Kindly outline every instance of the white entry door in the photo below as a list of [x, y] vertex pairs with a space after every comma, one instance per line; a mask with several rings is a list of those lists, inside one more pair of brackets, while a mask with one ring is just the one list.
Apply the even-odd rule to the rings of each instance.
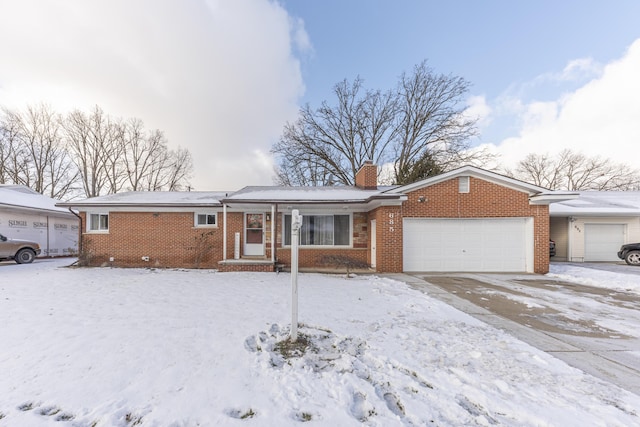
[[244, 255], [249, 256], [264, 256], [265, 252], [264, 237], [264, 213], [246, 213], [245, 216], [244, 251]]

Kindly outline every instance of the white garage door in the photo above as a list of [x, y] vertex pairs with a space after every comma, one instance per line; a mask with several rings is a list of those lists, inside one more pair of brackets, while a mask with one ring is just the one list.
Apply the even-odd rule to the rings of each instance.
[[624, 241], [625, 224], [585, 224], [585, 261], [619, 261], [617, 253]]
[[403, 223], [403, 271], [452, 271], [533, 272], [533, 220], [529, 218], [463, 219], [444, 219], [406, 218]]

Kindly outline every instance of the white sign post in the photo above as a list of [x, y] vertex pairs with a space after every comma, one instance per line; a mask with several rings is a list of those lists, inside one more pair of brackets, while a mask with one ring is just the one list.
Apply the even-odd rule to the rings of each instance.
[[292, 342], [296, 342], [297, 338], [298, 318], [298, 256], [299, 233], [302, 223], [302, 216], [300, 215], [298, 210], [293, 210], [291, 217], [291, 273], [292, 295], [292, 315], [291, 334], [290, 338]]

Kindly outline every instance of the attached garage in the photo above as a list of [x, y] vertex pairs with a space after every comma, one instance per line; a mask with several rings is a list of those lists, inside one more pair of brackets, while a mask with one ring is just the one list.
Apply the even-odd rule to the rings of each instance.
[[625, 243], [625, 224], [611, 224], [585, 223], [585, 261], [620, 261], [617, 256], [617, 252], [620, 250], [620, 246]]
[[404, 218], [403, 223], [403, 271], [509, 272], [534, 272], [533, 218], [491, 218], [469, 219], [415, 218]]

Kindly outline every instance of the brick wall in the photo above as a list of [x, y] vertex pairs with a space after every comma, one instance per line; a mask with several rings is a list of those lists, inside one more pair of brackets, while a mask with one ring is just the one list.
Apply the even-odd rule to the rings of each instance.
[[403, 208], [400, 206], [386, 206], [375, 209], [369, 216], [370, 220], [376, 220], [376, 246], [377, 250], [376, 265], [376, 271], [381, 272], [401, 272], [403, 268], [403, 227], [402, 216]]
[[217, 269], [218, 267], [219, 272], [274, 272], [274, 264], [250, 264], [244, 263], [240, 264], [226, 263], [219, 263]]
[[355, 179], [356, 183], [356, 186], [365, 189], [377, 189], [377, 166], [370, 161], [366, 161], [364, 165], [357, 171]]
[[[123, 267], [221, 268], [217, 263], [223, 259], [223, 227], [224, 217], [222, 213], [218, 213], [218, 228], [194, 228], [193, 223], [193, 213], [109, 212], [109, 233], [84, 233], [82, 237], [87, 264], [93, 266], [108, 265]], [[320, 265], [323, 255], [338, 255], [352, 258], [360, 262], [367, 262], [368, 250], [367, 213], [353, 213], [353, 248], [301, 248], [299, 252], [299, 265], [304, 268], [308, 268]], [[242, 259], [244, 213], [227, 212], [227, 259], [234, 259], [235, 233], [240, 232], [240, 255]], [[279, 212], [277, 222], [277, 258], [280, 263], [290, 266], [290, 249], [282, 246], [282, 214]], [[223, 271], [265, 271], [274, 267], [239, 265], [222, 267]], [[271, 259], [271, 220], [265, 220], [265, 259]], [[86, 224], [86, 213], [81, 213], [83, 224]], [[149, 261], [143, 261], [142, 256], [149, 256]], [[114, 261], [109, 261], [112, 256]]]
[[[322, 264], [322, 258], [327, 255], [341, 256], [350, 258], [362, 263], [368, 264], [369, 251], [368, 238], [368, 213], [353, 213], [353, 226], [352, 233], [353, 248], [318, 248], [299, 246], [299, 267], [304, 268], [310, 268], [315, 266], [324, 267], [329, 267], [331, 266]], [[289, 269], [291, 261], [291, 252], [289, 247], [283, 247], [282, 231], [282, 213], [278, 213], [277, 248], [277, 261]]]
[[[402, 226], [404, 217], [461, 218], [530, 217], [534, 218], [534, 272], [547, 273], [549, 265], [548, 251], [549, 225], [548, 206], [530, 206], [527, 194], [477, 178], [470, 177], [470, 193], [459, 193], [457, 178], [410, 192], [404, 206], [384, 206], [367, 213], [353, 213], [353, 248], [317, 248], [301, 247], [299, 251], [300, 268], [319, 266], [324, 255], [339, 255], [370, 264], [370, 220], [376, 220], [377, 251], [376, 270], [380, 272], [401, 272], [403, 264]], [[88, 265], [109, 265], [127, 267], [151, 267], [218, 268], [218, 263], [222, 258], [224, 215], [218, 213], [218, 228], [194, 228], [193, 223], [193, 213], [111, 212], [109, 216], [110, 229], [108, 234], [83, 234], [83, 251]], [[235, 232], [240, 232], [241, 238], [240, 245], [242, 255], [244, 215], [240, 213], [227, 213], [227, 259], [233, 259]], [[276, 239], [277, 261], [288, 267], [290, 263], [290, 249], [282, 245], [282, 213], [278, 213]], [[271, 221], [265, 221], [265, 258], [271, 259]], [[150, 257], [148, 262], [142, 260], [143, 255]], [[87, 216], [81, 213], [85, 225]]]
[[[469, 193], [460, 193], [458, 189], [458, 179], [456, 178], [439, 183], [408, 193], [408, 200], [403, 204], [402, 213], [403, 217], [462, 218], [525, 217], [532, 217], [534, 221], [534, 272], [543, 274], [548, 272], [549, 266], [548, 246], [549, 232], [549, 210], [547, 205], [530, 205], [528, 194], [486, 181], [478, 178], [470, 177]], [[424, 202], [418, 201], [424, 196]]]
[[[107, 264], [119, 267], [170, 267], [193, 268], [217, 268], [217, 262], [222, 259], [222, 228], [223, 216], [218, 214], [218, 228], [194, 228], [194, 214], [189, 212], [172, 213], [162, 212], [157, 213], [145, 212], [109, 212], [109, 230], [108, 234], [94, 233], [83, 233], [83, 257], [87, 265], [98, 266]], [[83, 224], [86, 229], [86, 215], [82, 212]], [[149, 256], [149, 261], [143, 261], [142, 256]], [[110, 262], [112, 256], [114, 261]]]

